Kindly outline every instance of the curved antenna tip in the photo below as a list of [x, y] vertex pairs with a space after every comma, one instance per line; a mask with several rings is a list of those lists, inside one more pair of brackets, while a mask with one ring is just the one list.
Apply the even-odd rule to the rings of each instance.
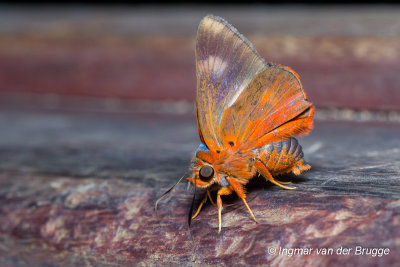
[[186, 172], [173, 186], [160, 196], [157, 200], [155, 204], [154, 210], [157, 211], [158, 203], [170, 194], [175, 187], [179, 184], [186, 175]]

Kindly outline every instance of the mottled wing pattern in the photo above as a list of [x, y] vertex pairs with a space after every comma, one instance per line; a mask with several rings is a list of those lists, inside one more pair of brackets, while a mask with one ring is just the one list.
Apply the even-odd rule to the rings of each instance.
[[[312, 128], [313, 108], [311, 103], [307, 99], [299, 79], [297, 75], [290, 69], [286, 67], [278, 65], [270, 65], [267, 69], [257, 75], [242, 93], [233, 105], [225, 108], [222, 117], [220, 127], [225, 130], [224, 137], [228, 142], [230, 141], [243, 147], [254, 148], [260, 147], [270, 142], [284, 139], [293, 136], [300, 136], [308, 133]], [[235, 132], [234, 136], [231, 132]]]
[[[200, 138], [205, 142], [209, 149], [214, 151], [225, 146], [222, 132], [221, 123], [222, 114], [227, 108], [232, 106], [257, 74], [265, 70], [267, 66], [247, 39], [240, 34], [236, 29], [221, 18], [212, 16], [207, 16], [200, 23], [197, 35], [196, 48], [197, 90], [196, 100], [198, 127]], [[233, 118], [231, 127], [229, 128], [230, 134], [235, 134], [238, 126], [235, 124], [240, 122], [237, 118]], [[233, 116], [238, 114], [230, 114]]]
[[213, 151], [223, 147], [236, 146], [246, 149], [261, 147], [269, 142], [280, 140], [292, 136], [300, 136], [309, 132], [312, 128], [312, 119], [314, 112], [312, 105], [307, 99], [297, 74], [289, 68], [278, 65], [266, 64], [248, 40], [244, 37], [232, 26], [222, 19], [214, 16], [206, 16], [199, 25], [196, 47], [197, 86], [196, 104], [199, 134], [202, 141]]

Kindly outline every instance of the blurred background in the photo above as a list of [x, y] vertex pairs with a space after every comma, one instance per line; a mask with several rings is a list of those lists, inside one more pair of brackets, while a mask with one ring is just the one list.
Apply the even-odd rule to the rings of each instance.
[[[0, 107], [90, 109], [103, 111], [132, 110], [165, 112], [192, 113], [195, 93], [195, 77], [194, 44], [197, 27], [202, 17], [208, 14], [218, 15], [226, 19], [251, 41], [266, 60], [289, 66], [299, 74], [309, 98], [321, 109], [334, 108], [355, 110], [400, 111], [400, 10], [399, 6], [377, 5], [315, 5], [286, 3], [279, 5], [262, 5], [258, 2], [246, 5], [167, 5], [153, 4], [129, 5], [125, 4], [111, 5], [20, 5], [2, 4], [0, 10]], [[158, 109], [154, 110], [152, 104], [157, 103]]]

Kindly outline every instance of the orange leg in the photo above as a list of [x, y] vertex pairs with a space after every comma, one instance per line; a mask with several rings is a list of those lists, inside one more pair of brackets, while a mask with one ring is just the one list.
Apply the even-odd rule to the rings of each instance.
[[[195, 219], [198, 215], [203, 205], [204, 204], [208, 201], [207, 200], [208, 195], [206, 194], [205, 194], [202, 201], [200, 203], [196, 212], [192, 217], [192, 219]], [[207, 191], [208, 193], [208, 190]]]
[[282, 181], [276, 180], [274, 180], [281, 184], [291, 184], [291, 182]]
[[192, 219], [195, 219], [198, 215], [201, 210], [202, 206], [207, 202], [207, 197], [209, 198], [211, 203], [215, 206], [216, 206], [216, 205], [212, 199], [208, 189], [207, 189], [203, 199], [199, 205], [199, 206], [196, 212], [192, 217]]
[[235, 179], [230, 177], [227, 178], [229, 184], [236, 193], [242, 200], [247, 208], [253, 219], [256, 223], [258, 223], [253, 213], [247, 203], [245, 199], [246, 198], [245, 189], [243, 188], [243, 184], [242, 184]]
[[252, 211], [248, 205], [245, 199], [246, 198], [242, 198], [242, 199], [244, 203], [251, 215], [253, 219], [256, 223], [258, 223]]
[[267, 179], [274, 184], [286, 189], [295, 189], [295, 187], [289, 187], [284, 185], [280, 182], [279, 182], [273, 178], [273, 177], [265, 166], [260, 160], [256, 160], [255, 163], [255, 167], [256, 165], [257, 170], [263, 177]]
[[210, 201], [214, 207], [215, 205], [216, 207], [216, 203], [213, 201], [209, 191], [208, 189], [206, 192]]
[[218, 211], [219, 227], [218, 234], [220, 234], [222, 225], [222, 205], [221, 195], [228, 195], [232, 193], [233, 192], [232, 189], [231, 189], [227, 187], [222, 187], [224, 188], [219, 189], [217, 193], [217, 203]]

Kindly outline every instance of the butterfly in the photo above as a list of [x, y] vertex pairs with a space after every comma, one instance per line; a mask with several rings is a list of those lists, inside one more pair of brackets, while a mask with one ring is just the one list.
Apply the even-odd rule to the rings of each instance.
[[[196, 47], [196, 69], [197, 79], [196, 106], [197, 128], [201, 142], [192, 159], [187, 180], [196, 188], [205, 189], [205, 194], [197, 209], [196, 213], [192, 216], [194, 197], [189, 215], [189, 222], [198, 215], [204, 203], [209, 199], [218, 209], [219, 235], [222, 227], [221, 217], [223, 206], [221, 196], [235, 194], [241, 199], [256, 223], [257, 221], [246, 200], [245, 186], [255, 175], [260, 175], [277, 186], [287, 189], [295, 189], [287, 186], [288, 182], [277, 181], [274, 176], [290, 173], [297, 175], [311, 168], [304, 160], [302, 148], [294, 136], [303, 136], [309, 133], [313, 127], [314, 106], [307, 99], [298, 75], [289, 67], [265, 62], [250, 42], [225, 20], [217, 16], [207, 15], [200, 23], [197, 34]], [[159, 198], [155, 205], [172, 190], [186, 175], [185, 174], [175, 185]], [[216, 191], [216, 205], [211, 196], [210, 191]]]

